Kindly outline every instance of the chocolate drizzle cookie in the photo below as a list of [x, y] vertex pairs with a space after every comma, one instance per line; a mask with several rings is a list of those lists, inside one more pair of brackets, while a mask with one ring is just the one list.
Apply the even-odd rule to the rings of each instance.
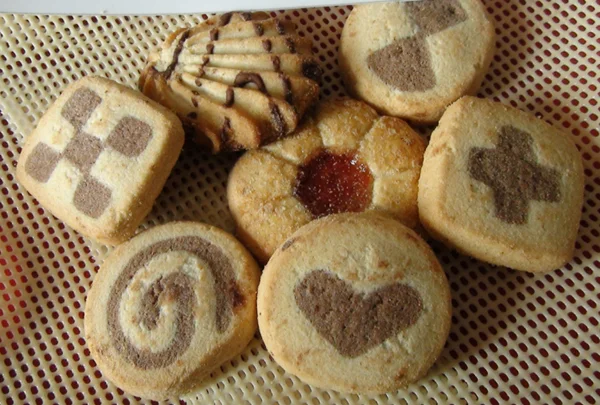
[[197, 223], [172, 223], [144, 232], [125, 244], [118, 247], [105, 262], [97, 275], [87, 300], [85, 319], [86, 339], [92, 355], [105, 375], [118, 386], [135, 395], [156, 399], [179, 395], [194, 389], [205, 375], [224, 361], [237, 355], [251, 339], [256, 328], [255, 300], [258, 281], [258, 268], [251, 256], [233, 237], [218, 229]]
[[433, 236], [466, 253], [485, 261], [531, 272], [553, 270], [571, 259], [578, 229], [583, 197], [583, 169], [580, 155], [569, 136], [541, 120], [515, 109], [488, 100], [464, 97], [449, 107], [433, 134], [425, 155], [419, 186], [419, 211], [422, 223]]
[[422, 377], [440, 354], [448, 335], [451, 317], [450, 291], [445, 275], [430, 248], [416, 233], [395, 221], [375, 213], [334, 215], [314, 221], [298, 230], [275, 253], [263, 271], [258, 296], [259, 325], [264, 342], [273, 358], [286, 370], [312, 385], [344, 392], [381, 393], [395, 390]]
[[318, 106], [315, 117], [310, 117], [298, 132], [290, 137], [245, 154], [236, 164], [230, 174], [227, 191], [229, 206], [237, 225], [238, 236], [260, 261], [266, 262], [273, 252], [295, 230], [314, 219], [332, 214], [347, 212], [378, 211], [387, 213], [411, 227], [418, 225], [417, 203], [417, 184], [424, 151], [424, 142], [404, 121], [391, 117], [382, 117], [366, 104], [352, 99], [329, 100]]
[[311, 41], [297, 35], [293, 24], [287, 21], [269, 17], [264, 13], [230, 13], [211, 18], [195, 27], [178, 30], [171, 35], [160, 50], [150, 55], [148, 63], [140, 78], [139, 87], [145, 94], [173, 110], [177, 113], [190, 135], [199, 143], [215, 152], [254, 148], [282, 137], [294, 131], [304, 113], [318, 98], [321, 69], [312, 54]]
[[494, 29], [486, 15], [484, 7], [479, 0], [423, 0], [416, 2], [397, 2], [362, 5], [355, 7], [347, 21], [342, 35], [339, 59], [342, 74], [347, 88], [355, 96], [365, 100], [384, 113], [401, 117], [419, 123], [431, 123], [437, 121], [447, 106], [463, 95], [473, 93], [477, 90], [490, 63], [494, 47]]

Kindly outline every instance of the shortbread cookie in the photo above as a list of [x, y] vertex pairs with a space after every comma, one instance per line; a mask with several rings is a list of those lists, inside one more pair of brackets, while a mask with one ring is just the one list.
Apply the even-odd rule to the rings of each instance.
[[103, 243], [116, 244], [129, 239], [152, 207], [179, 155], [184, 141], [184, 133], [180, 122], [174, 114], [138, 92], [110, 80], [98, 77], [86, 77], [69, 86], [43, 116], [33, 133], [26, 139], [17, 168], [17, 179], [46, 209], [82, 234]]
[[279, 138], [294, 131], [307, 108], [318, 99], [321, 71], [317, 61], [312, 55], [312, 45], [309, 39], [297, 35], [294, 23], [270, 17], [264, 13], [228, 13], [210, 19], [192, 28], [178, 30], [169, 37], [160, 51], [150, 55], [148, 63], [140, 78], [139, 87], [145, 94], [175, 111], [183, 122], [187, 132], [200, 144], [210, 149], [214, 152], [254, 148]]
[[181, 222], [159, 226], [144, 232], [114, 250], [101, 267], [94, 281], [86, 302], [85, 323], [86, 340], [92, 356], [105, 376], [125, 391], [145, 398], [160, 399], [177, 396], [195, 389], [206, 375], [225, 361], [238, 355], [247, 345], [256, 331], [256, 296], [259, 278], [258, 266], [246, 249], [233, 237], [220, 229], [200, 223]]
[[364, 393], [381, 393], [395, 390], [424, 376], [442, 352], [451, 324], [451, 299], [448, 281], [432, 250], [415, 232], [396, 221], [375, 213], [334, 215], [314, 221], [294, 233], [275, 253], [263, 271], [258, 294], [258, 318], [261, 334], [269, 352], [283, 368], [311, 385], [345, 392]]
[[581, 214], [584, 181], [581, 157], [570, 137], [540, 119], [519, 110], [486, 100], [469, 97], [464, 97], [449, 107], [432, 136], [426, 153], [419, 185], [419, 210], [422, 223], [434, 237], [467, 254], [488, 262], [530, 272], [547, 271], [560, 267], [572, 257]]
[[373, 210], [387, 213], [412, 227], [418, 224], [417, 201], [417, 185], [425, 146], [419, 135], [400, 119], [380, 116], [366, 104], [352, 99], [342, 99], [322, 103], [313, 117], [293, 136], [246, 154], [236, 163], [230, 175], [227, 192], [230, 209], [237, 224], [237, 235], [261, 262], [265, 263], [277, 247], [293, 232], [313, 219], [335, 213]]
[[492, 59], [494, 48], [494, 28], [480, 0], [423, 0], [414, 2], [396, 2], [367, 4], [355, 7], [348, 19], [343, 30], [339, 55], [340, 70], [347, 88], [352, 95], [368, 102], [383, 113], [404, 118], [416, 123], [431, 123], [438, 120], [447, 106], [465, 94], [474, 94], [479, 87]]

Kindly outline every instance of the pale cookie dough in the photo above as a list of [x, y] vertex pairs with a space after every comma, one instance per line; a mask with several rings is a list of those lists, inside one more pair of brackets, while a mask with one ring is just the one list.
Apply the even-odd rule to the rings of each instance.
[[148, 99], [142, 94], [110, 80], [98, 77], [86, 77], [70, 85], [46, 112], [31, 135], [27, 137], [17, 167], [17, 179], [44, 207], [57, 217], [82, 234], [103, 243], [116, 244], [129, 239], [152, 207], [179, 155], [184, 141], [184, 134], [181, 124], [175, 115], [160, 105]]
[[380, 116], [365, 103], [350, 99], [326, 101], [318, 106], [315, 116], [309, 118], [299, 131], [290, 137], [244, 155], [236, 164], [230, 174], [227, 191], [229, 206], [236, 222], [238, 236], [262, 263], [266, 263], [273, 252], [291, 233], [312, 220], [326, 215], [343, 212], [379, 211], [390, 215], [411, 227], [418, 225], [417, 200], [417, 185], [425, 146], [421, 137], [399, 118]]
[[473, 94], [477, 91], [490, 64], [494, 50], [494, 28], [480, 0], [423, 0], [415, 2], [399, 2], [377, 3], [355, 6], [345, 25], [342, 35], [339, 56], [340, 70], [347, 89], [354, 96], [366, 101], [385, 114], [401, 117], [415, 123], [432, 123], [438, 120], [447, 106], [465, 94]]
[[432, 250], [415, 232], [396, 221], [376, 213], [334, 215], [314, 221], [294, 233], [275, 253], [263, 271], [258, 294], [258, 317], [261, 334], [268, 351], [279, 365], [305, 382], [318, 387], [356, 393], [381, 393], [393, 391], [425, 376], [440, 354], [446, 341], [451, 323], [451, 297], [447, 279]]
[[530, 272], [550, 271], [562, 266], [572, 258], [581, 214], [584, 180], [582, 161], [576, 146], [567, 134], [539, 119], [522, 111], [488, 100], [464, 97], [449, 107], [433, 134], [425, 155], [419, 186], [419, 211], [422, 224], [434, 237], [467, 254], [488, 262]]
[[256, 296], [259, 279], [259, 269], [253, 258], [235, 238], [220, 229], [203, 224], [190, 222], [181, 222], [159, 226], [144, 232], [114, 250], [101, 267], [94, 281], [86, 302], [85, 321], [85, 334], [88, 347], [104, 376], [127, 392], [141, 397], [155, 399], [174, 398], [197, 388], [205, 376], [225, 361], [238, 355], [247, 345], [256, 331]]
[[145, 94], [176, 112], [184, 124], [187, 133], [203, 147], [216, 152], [255, 148], [292, 133], [307, 109], [318, 99], [321, 70], [316, 59], [312, 54], [312, 44], [310, 39], [298, 35], [294, 23], [278, 18], [270, 18], [267, 13], [228, 13], [213, 17], [192, 28], [178, 29], [169, 36], [161, 49], [151, 54], [139, 82], [139, 87]]

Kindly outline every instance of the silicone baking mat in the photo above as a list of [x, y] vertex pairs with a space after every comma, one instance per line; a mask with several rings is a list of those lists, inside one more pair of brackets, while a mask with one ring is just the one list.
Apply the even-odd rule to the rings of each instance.
[[[196, 403], [420, 404], [469, 403], [595, 403], [600, 401], [599, 341], [600, 267], [600, 142], [598, 135], [598, 109], [600, 6], [597, 1], [576, 0], [489, 0], [485, 2], [497, 30], [497, 52], [479, 94], [533, 113], [570, 133], [582, 152], [586, 176], [585, 201], [575, 256], [567, 266], [545, 275], [533, 275], [487, 265], [436, 244], [432, 244], [447, 273], [452, 288], [454, 316], [450, 336], [442, 356], [426, 378], [402, 390], [379, 396], [345, 395], [308, 386], [276, 365], [257, 336], [243, 354], [216, 370], [197, 393], [184, 399]], [[47, 107], [67, 84], [85, 75], [97, 74], [134, 86], [149, 50], [157, 46], [176, 27], [198, 23], [207, 15], [162, 17], [65, 17], [0, 15], [0, 272], [0, 403], [135, 403], [143, 401], [126, 394], [106, 380], [91, 357], [83, 335], [84, 302], [95, 274], [110, 249], [87, 240], [50, 215], [15, 181], [14, 172], [23, 138], [30, 132]], [[208, 156], [187, 145], [143, 228], [178, 219], [200, 220], [233, 231], [225, 197], [226, 176], [238, 155]], [[323, 98], [344, 94], [336, 61], [340, 33], [351, 6], [271, 13], [297, 22], [301, 34], [314, 39], [314, 49], [325, 69]]]

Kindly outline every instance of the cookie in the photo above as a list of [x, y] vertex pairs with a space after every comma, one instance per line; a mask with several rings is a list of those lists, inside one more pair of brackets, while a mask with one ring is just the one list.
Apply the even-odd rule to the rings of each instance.
[[144, 398], [159, 399], [176, 397], [195, 389], [207, 374], [224, 362], [238, 355], [247, 345], [256, 331], [256, 296], [259, 278], [259, 272], [256, 262], [242, 245], [229, 234], [215, 227], [193, 222], [179, 222], [156, 227], [142, 233], [115, 249], [100, 268], [87, 298], [85, 314], [85, 336], [90, 352], [105, 377], [127, 392]]
[[415, 123], [428, 124], [438, 120], [447, 106], [465, 94], [474, 94], [479, 87], [490, 64], [494, 50], [494, 28], [480, 0], [423, 0], [415, 2], [400, 2], [376, 3], [356, 6], [350, 14], [342, 33], [339, 57], [340, 70], [347, 90], [355, 97], [366, 101], [383, 113], [403, 118]]
[[145, 94], [176, 112], [184, 124], [187, 133], [202, 146], [216, 152], [255, 148], [293, 132], [304, 113], [318, 98], [321, 73], [317, 60], [312, 55], [312, 45], [310, 40], [297, 34], [294, 23], [270, 17], [264, 13], [228, 13], [210, 19], [192, 28], [178, 30], [170, 35], [160, 50], [150, 55], [148, 63], [140, 78], [139, 87]]
[[419, 211], [422, 224], [433, 236], [460, 251], [487, 262], [529, 272], [549, 271], [562, 266], [572, 257], [581, 214], [584, 180], [581, 156], [570, 137], [542, 120], [519, 110], [488, 100], [465, 96], [449, 107], [433, 134], [425, 155], [419, 186]]
[[336, 213], [372, 210], [387, 213], [412, 227], [418, 224], [417, 201], [417, 185], [425, 147], [421, 137], [403, 121], [397, 118], [380, 116], [365, 103], [350, 99], [341, 99], [321, 103], [316, 112], [296, 134], [257, 150], [248, 152], [240, 158], [230, 173], [227, 190], [229, 206], [237, 225], [237, 235], [261, 262], [266, 262], [277, 247], [298, 228], [316, 218]]
[[96, 77], [86, 77], [68, 86], [44, 115], [31, 135], [26, 139], [17, 167], [17, 179], [47, 210], [83, 235], [107, 244], [117, 244], [130, 238], [152, 207], [179, 155], [184, 141], [184, 133], [180, 122], [174, 114], [136, 91], [107, 79]]
[[448, 281], [432, 250], [415, 232], [396, 221], [375, 213], [348, 213], [329, 216], [312, 222], [294, 233], [275, 253], [263, 271], [258, 294], [258, 318], [260, 331], [268, 351], [279, 365], [305, 382], [318, 387], [356, 393], [382, 393], [395, 390], [424, 376], [439, 356], [447, 339], [451, 322], [451, 299]]

